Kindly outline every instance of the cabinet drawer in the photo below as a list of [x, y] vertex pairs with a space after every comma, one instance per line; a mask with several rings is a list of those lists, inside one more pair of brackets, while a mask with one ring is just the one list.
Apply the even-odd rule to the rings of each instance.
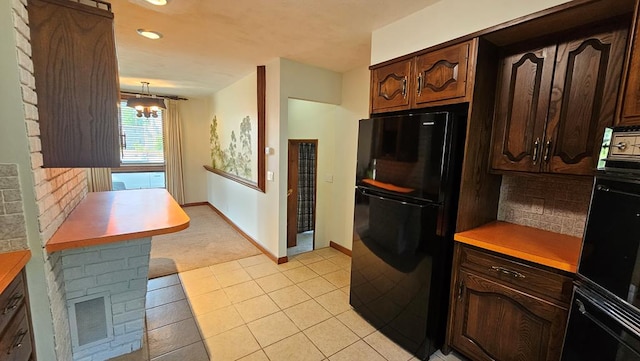
[[572, 282], [572, 278], [556, 273], [515, 261], [464, 246], [461, 246], [460, 259], [460, 266], [469, 269], [517, 289], [550, 301], [558, 301], [564, 305], [568, 305], [571, 297]]
[[0, 338], [0, 361], [26, 361], [30, 359], [32, 355], [31, 332], [30, 333], [29, 320], [26, 311], [26, 306], [23, 306], [18, 309], [16, 316], [4, 332]]
[[0, 334], [2, 334], [4, 329], [23, 303], [26, 295], [22, 273], [19, 273], [18, 275], [0, 296]]

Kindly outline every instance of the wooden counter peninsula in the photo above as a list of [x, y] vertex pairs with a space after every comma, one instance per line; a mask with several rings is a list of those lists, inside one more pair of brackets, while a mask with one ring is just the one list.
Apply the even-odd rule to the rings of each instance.
[[144, 189], [89, 193], [72, 212], [45, 246], [57, 274], [56, 281], [63, 292], [68, 312], [73, 360], [106, 360], [141, 349], [144, 332], [145, 308], [152, 236], [175, 232], [187, 228], [190, 221], [188, 216], [165, 189]]
[[146, 237], [174, 232], [185, 229], [189, 226], [189, 218], [183, 210], [165, 189], [143, 189], [137, 190], [99, 192], [89, 192], [86, 197], [72, 212], [53, 236], [47, 243], [45, 247], [48, 252], [110, 243], [130, 239]]

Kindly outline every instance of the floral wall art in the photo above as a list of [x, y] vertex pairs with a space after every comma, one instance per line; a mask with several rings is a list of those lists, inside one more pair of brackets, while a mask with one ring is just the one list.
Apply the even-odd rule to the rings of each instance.
[[256, 181], [255, 173], [255, 165], [256, 161], [253, 156], [254, 143], [252, 147], [252, 131], [255, 127], [252, 124], [251, 118], [247, 116], [242, 119], [237, 130], [233, 128], [228, 136], [228, 141], [223, 144], [219, 128], [218, 119], [214, 116], [210, 125], [210, 136], [211, 164], [212, 168], [252, 181]]
[[203, 167], [208, 171], [264, 193], [266, 189], [266, 176], [265, 135], [266, 115], [266, 66], [258, 66], [256, 72], [251, 74], [226, 88], [219, 91], [212, 96], [210, 106], [212, 110], [209, 126], [210, 161]]

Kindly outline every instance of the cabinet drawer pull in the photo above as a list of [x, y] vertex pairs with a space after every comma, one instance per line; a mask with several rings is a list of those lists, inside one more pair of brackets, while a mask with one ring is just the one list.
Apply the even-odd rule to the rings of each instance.
[[547, 162], [549, 161], [550, 151], [551, 146], [552, 142], [552, 140], [550, 139], [546, 142], [545, 146], [544, 157], [544, 161]]
[[419, 96], [421, 95], [422, 85], [422, 73], [418, 75], [417, 80], [417, 95]]
[[497, 266], [492, 266], [491, 269], [495, 271], [500, 272], [504, 274], [510, 275], [514, 277], [515, 278], [522, 278], [522, 279], [526, 278], [526, 276], [519, 272], [508, 269], [503, 267]]
[[406, 98], [407, 94], [407, 79], [406, 75], [403, 79], [402, 84], [402, 94], [403, 98]]
[[540, 138], [536, 138], [534, 145], [532, 159], [534, 165], [537, 162], [538, 158], [539, 149], [540, 143]]
[[14, 340], [11, 347], [8, 352], [8, 354], [10, 354], [16, 349], [20, 349], [23, 345], [23, 341], [25, 337], [28, 332], [28, 330], [24, 330], [22, 329], [14, 336]]
[[4, 309], [2, 313], [2, 315], [4, 315], [16, 309], [19, 305], [21, 301], [24, 297], [24, 295], [20, 293], [21, 294], [15, 294], [10, 298], [8, 303], [6, 307]]

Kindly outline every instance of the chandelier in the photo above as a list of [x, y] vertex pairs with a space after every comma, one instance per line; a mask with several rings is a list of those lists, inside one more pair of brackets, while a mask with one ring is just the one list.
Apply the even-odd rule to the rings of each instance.
[[141, 94], [136, 94], [136, 98], [129, 98], [127, 101], [127, 106], [133, 108], [137, 111], [137, 117], [141, 117], [143, 116], [146, 118], [153, 117], [157, 119], [159, 108], [166, 109], [164, 99], [158, 98], [154, 95], [151, 95], [149, 89], [149, 82], [142, 82], [142, 89]]

